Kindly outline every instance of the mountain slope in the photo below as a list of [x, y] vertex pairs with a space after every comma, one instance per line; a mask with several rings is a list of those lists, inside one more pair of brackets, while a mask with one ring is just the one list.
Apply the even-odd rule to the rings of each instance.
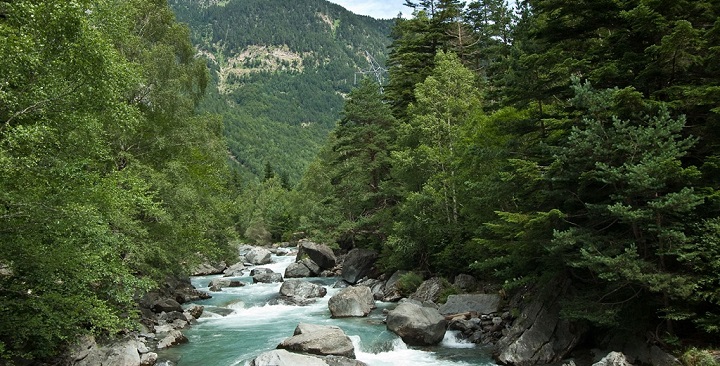
[[190, 25], [193, 42], [201, 53], [208, 57], [213, 83], [203, 109], [223, 116], [231, 155], [242, 167], [241, 171], [257, 176], [262, 175], [266, 164], [270, 164], [276, 172], [295, 182], [313, 158], [339, 117], [344, 95], [352, 89], [357, 71], [369, 68], [368, 54], [384, 62], [392, 22], [356, 15], [339, 6], [323, 0], [228, 0], [170, 0], [178, 19]]

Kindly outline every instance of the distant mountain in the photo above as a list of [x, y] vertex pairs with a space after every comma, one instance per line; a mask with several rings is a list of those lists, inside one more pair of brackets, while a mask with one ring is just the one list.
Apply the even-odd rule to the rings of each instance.
[[239, 163], [240, 171], [246, 175], [262, 176], [266, 165], [270, 164], [277, 173], [297, 181], [322, 144], [339, 117], [344, 96], [353, 86], [358, 71], [370, 69], [369, 55], [384, 64], [393, 20], [380, 20], [354, 14], [335, 4], [321, 0], [169, 0], [178, 19], [190, 25], [193, 43], [209, 61], [213, 83], [203, 109], [223, 116], [232, 159]]

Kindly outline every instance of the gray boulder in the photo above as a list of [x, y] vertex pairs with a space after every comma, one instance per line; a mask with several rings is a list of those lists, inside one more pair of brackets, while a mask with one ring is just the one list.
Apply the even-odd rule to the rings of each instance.
[[649, 344], [648, 343], [644, 334], [631, 334], [623, 333], [611, 338], [608, 345], [608, 350], [618, 351], [622, 353], [630, 363], [638, 363], [647, 364], [655, 366], [678, 366], [682, 364], [678, 359], [664, 351], [655, 345]]
[[422, 302], [430, 302], [437, 303], [439, 298], [445, 287], [445, 281], [441, 278], [437, 277], [433, 277], [423, 282], [418, 288], [415, 293], [410, 296], [411, 299], [416, 300]]
[[297, 262], [289, 265], [286, 269], [284, 275], [285, 278], [298, 278], [311, 277], [312, 273], [310, 269], [302, 263]]
[[454, 278], [453, 286], [464, 291], [471, 292], [476, 290], [478, 286], [478, 282], [476, 278], [470, 275], [466, 274], [459, 274]]
[[329, 309], [333, 318], [350, 317], [363, 317], [368, 315], [375, 306], [374, 298], [370, 288], [366, 286], [354, 286], [345, 288], [330, 298], [328, 304]]
[[311, 325], [304, 325], [301, 323], [296, 329], [293, 336], [286, 339], [278, 345], [278, 349], [285, 349], [296, 352], [312, 354], [324, 356], [331, 355], [355, 358], [354, 347], [351, 340], [339, 327], [333, 326]]
[[414, 346], [422, 346], [438, 344], [443, 340], [447, 325], [447, 321], [436, 309], [428, 307], [424, 307], [412, 301], [402, 302], [393, 310], [388, 313], [387, 320], [387, 329], [397, 334], [406, 344]]
[[595, 363], [591, 366], [632, 366], [632, 364], [628, 361], [623, 353], [617, 352], [611, 352], [603, 358], [598, 362]]
[[192, 276], [202, 276], [220, 274], [224, 271], [227, 266], [225, 262], [222, 261], [217, 263], [210, 263], [206, 262], [199, 265], [192, 271]]
[[262, 273], [252, 276], [253, 280], [253, 283], [272, 283], [283, 282], [283, 278], [281, 274], [272, 272], [273, 273]]
[[168, 348], [177, 345], [188, 342], [188, 339], [178, 330], [173, 330], [167, 335], [157, 344], [157, 348], [160, 349]]
[[479, 315], [497, 313], [500, 309], [500, 305], [501, 299], [499, 295], [491, 294], [464, 294], [460, 295], [450, 295], [444, 305], [440, 306], [439, 311], [441, 314], [446, 315], [470, 312], [475, 312]]
[[192, 306], [186, 310], [193, 318], [198, 319], [202, 316], [204, 309], [204, 307], [199, 305], [194, 305]]
[[269, 273], [273, 273], [274, 271], [268, 268], [258, 267], [257, 268], [253, 268], [250, 272], [250, 276], [254, 276], [260, 274]]
[[308, 257], [304, 258], [302, 258], [300, 262], [301, 263], [307, 267], [310, 271], [312, 276], [316, 276], [320, 275], [323, 270], [320, 266], [311, 259]]
[[355, 284], [364, 277], [371, 274], [378, 256], [377, 252], [373, 250], [363, 249], [356, 248], [350, 251], [347, 255], [343, 263], [341, 275], [344, 280], [351, 284]]
[[244, 255], [247, 262], [252, 264], [259, 265], [271, 263], [271, 257], [272, 253], [267, 249], [259, 247], [254, 247]]
[[250, 362], [250, 366], [329, 366], [323, 359], [317, 357], [292, 353], [283, 349], [279, 349], [263, 353]]
[[151, 352], [149, 352], [141, 355], [140, 364], [140, 366], [152, 366], [156, 365], [158, 358], [158, 357], [157, 353]]
[[366, 286], [370, 288], [372, 293], [375, 300], [382, 300], [384, 296], [384, 291], [385, 285], [383, 281], [376, 279], [365, 278], [356, 284], [359, 285]]
[[108, 366], [112, 365], [127, 366], [139, 366], [141, 361], [137, 346], [137, 342], [133, 340], [129, 340], [111, 345], [102, 347], [98, 346], [93, 336], [87, 336], [80, 339], [70, 351], [69, 359], [69, 363], [74, 366]]
[[222, 288], [227, 287], [240, 287], [245, 286], [245, 283], [238, 280], [232, 280], [225, 278], [216, 278], [212, 279], [208, 285], [210, 291], [221, 291]]
[[325, 287], [305, 281], [297, 280], [290, 280], [283, 282], [283, 283], [279, 291], [282, 296], [303, 302], [308, 299], [320, 298], [325, 296], [327, 294], [327, 290]]
[[107, 358], [102, 363], [102, 365], [127, 366], [139, 366], [141, 363], [141, 359], [137, 349], [133, 342], [129, 342], [118, 346], [112, 347], [107, 354]]
[[174, 299], [164, 298], [165, 299], [160, 299], [155, 302], [152, 306], [152, 310], [156, 313], [168, 312], [172, 312], [176, 311], [179, 312], [183, 312], [182, 306], [176, 301]]
[[337, 261], [332, 249], [323, 244], [319, 244], [305, 240], [302, 240], [298, 245], [298, 253], [296, 259], [299, 262], [306, 258], [308, 258], [318, 265], [322, 269], [331, 269], [336, 266]]
[[392, 275], [385, 284], [382, 301], [389, 302], [396, 302], [403, 298], [399, 291], [398, 285], [397, 284], [399, 279], [404, 275], [410, 271], [398, 270], [392, 274]]
[[239, 262], [227, 268], [223, 271], [224, 275], [224, 277], [239, 277], [243, 275], [246, 267], [245, 266], [242, 262]]
[[358, 360], [340, 356], [334, 356], [326, 356], [322, 359], [330, 366], [369, 366], [363, 362]]
[[549, 283], [534, 296], [532, 301], [523, 309], [513, 325], [497, 343], [494, 353], [496, 357], [501, 363], [522, 366], [528, 366], [546, 364], [558, 362], [567, 356], [580, 341], [587, 329], [582, 323], [575, 323], [560, 318], [560, 305], [558, 299], [568, 290], [570, 282], [566, 280], [554, 280]]

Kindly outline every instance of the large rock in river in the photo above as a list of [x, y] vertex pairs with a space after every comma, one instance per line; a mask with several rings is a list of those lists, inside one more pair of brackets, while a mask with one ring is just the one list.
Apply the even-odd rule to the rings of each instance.
[[245, 285], [245, 283], [238, 280], [232, 280], [225, 278], [215, 278], [210, 281], [208, 285], [210, 291], [221, 291], [225, 287], [241, 287]]
[[284, 282], [280, 288], [280, 295], [286, 298], [289, 302], [298, 304], [299, 305], [304, 305], [314, 301], [311, 299], [323, 297], [327, 294], [327, 290], [325, 287], [306, 281], [292, 279]]
[[246, 255], [245, 253], [245, 258], [247, 262], [252, 264], [259, 265], [271, 263], [271, 252], [267, 249], [259, 247], [253, 247]]
[[375, 306], [374, 298], [370, 288], [366, 286], [356, 286], [354, 287], [348, 287], [331, 297], [328, 303], [329, 309], [333, 318], [350, 317], [363, 317], [368, 315]]
[[283, 282], [283, 279], [282, 274], [273, 272], [268, 272], [270, 273], [262, 273], [256, 274], [252, 276], [253, 280], [253, 283], [272, 283]]
[[414, 301], [403, 301], [393, 310], [388, 313], [387, 320], [387, 328], [401, 337], [404, 342], [409, 345], [418, 346], [432, 345], [440, 343], [444, 337], [447, 325], [447, 321], [435, 308], [425, 307]]
[[565, 358], [581, 340], [587, 329], [584, 324], [572, 322], [560, 318], [560, 307], [559, 298], [569, 289], [570, 281], [566, 280], [556, 279], [547, 284], [544, 288], [538, 290], [529, 304], [525, 306], [509, 331], [497, 343], [494, 353], [497, 359], [504, 364], [523, 366], [543, 365], [557, 362]]
[[296, 262], [289, 265], [286, 269], [284, 273], [284, 278], [299, 278], [310, 277], [314, 275], [309, 268], [300, 262]]
[[357, 248], [350, 251], [347, 255], [343, 263], [342, 272], [341, 274], [344, 280], [351, 284], [355, 284], [364, 277], [370, 275], [372, 271], [378, 256], [377, 251]]
[[322, 269], [331, 269], [336, 265], [337, 261], [332, 249], [323, 244], [319, 244], [305, 240], [302, 240], [298, 245], [298, 253], [296, 259], [297, 263], [301, 261], [306, 257], [310, 259]]
[[283, 349], [279, 349], [263, 353], [250, 362], [250, 366], [328, 366], [328, 363], [317, 357], [307, 355], [303, 355], [289, 352]]
[[349, 337], [338, 326], [304, 324], [300, 323], [297, 327], [292, 337], [286, 339], [278, 345], [278, 349], [286, 349], [292, 351], [312, 354], [324, 356], [331, 355], [355, 358], [354, 347]]

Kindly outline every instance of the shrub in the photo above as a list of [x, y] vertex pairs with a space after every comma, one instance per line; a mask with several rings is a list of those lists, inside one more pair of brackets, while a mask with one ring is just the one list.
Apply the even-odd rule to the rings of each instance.
[[408, 272], [400, 277], [397, 282], [397, 286], [399, 293], [403, 296], [408, 296], [416, 291], [418, 287], [422, 284], [423, 280], [421, 276], [414, 272]]

